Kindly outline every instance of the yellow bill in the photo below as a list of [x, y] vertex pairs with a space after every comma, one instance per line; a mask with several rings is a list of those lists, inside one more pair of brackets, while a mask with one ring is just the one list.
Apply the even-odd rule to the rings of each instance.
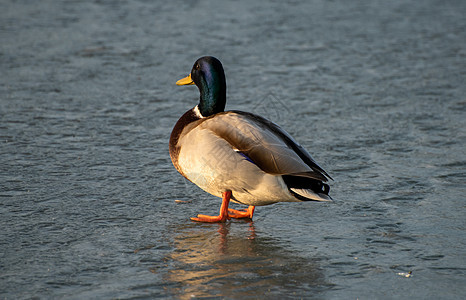
[[177, 85], [193, 85], [194, 83], [191, 77], [191, 74], [188, 75], [188, 76], [184, 78], [177, 81], [176, 84]]

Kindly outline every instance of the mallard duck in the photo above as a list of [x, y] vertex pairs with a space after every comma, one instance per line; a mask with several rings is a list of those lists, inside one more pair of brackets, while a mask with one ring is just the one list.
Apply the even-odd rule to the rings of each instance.
[[[241, 111], [224, 111], [226, 103], [226, 82], [223, 66], [219, 60], [209, 55], [198, 59], [194, 64], [190, 74], [176, 82], [177, 85], [196, 85], [200, 92], [200, 103], [185, 113], [177, 122], [170, 136], [169, 149], [172, 162], [179, 173], [208, 193], [222, 198], [221, 210], [218, 216], [199, 215], [191, 220], [202, 222], [223, 222], [231, 218], [247, 218], [252, 219], [255, 207], [280, 202], [321, 201], [330, 201], [328, 179], [332, 179], [315, 161], [307, 151], [286, 132], [274, 123], [258, 115]], [[246, 205], [248, 209], [236, 210], [228, 208], [230, 201]]]

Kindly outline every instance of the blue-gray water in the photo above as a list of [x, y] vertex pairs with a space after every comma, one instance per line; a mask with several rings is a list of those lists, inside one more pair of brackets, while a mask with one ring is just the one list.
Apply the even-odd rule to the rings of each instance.
[[[239, 1], [224, 3], [213, 1], [7, 1], [0, 2], [0, 299], [202, 298], [409, 299], [464, 299], [466, 267], [465, 167], [466, 157], [466, 1], [460, 1]], [[188, 74], [194, 61], [202, 55], [216, 55], [225, 66], [228, 88], [227, 108], [257, 112], [278, 123], [297, 139], [336, 180], [330, 184], [333, 203], [286, 203], [257, 208], [253, 223], [236, 220], [223, 225], [193, 223], [188, 218], [199, 213], [217, 214], [221, 200], [207, 194], [183, 179], [172, 166], [168, 154], [168, 138], [177, 118], [197, 103], [198, 93], [196, 87], [177, 87], [174, 82]]]

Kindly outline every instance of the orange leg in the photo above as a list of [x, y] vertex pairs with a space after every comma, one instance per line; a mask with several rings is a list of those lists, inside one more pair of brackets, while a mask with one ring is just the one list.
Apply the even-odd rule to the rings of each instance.
[[252, 219], [254, 214], [255, 206], [250, 206], [246, 209], [240, 210], [228, 209], [228, 216], [231, 218], [247, 218]]
[[226, 222], [227, 219], [229, 219], [228, 210], [228, 208], [231, 196], [231, 191], [227, 191], [223, 193], [222, 194], [223, 198], [222, 199], [222, 204], [220, 210], [220, 212], [218, 216], [211, 216], [203, 215], [199, 214], [196, 218], [191, 218], [191, 220], [201, 222], [217, 223], [218, 222]]

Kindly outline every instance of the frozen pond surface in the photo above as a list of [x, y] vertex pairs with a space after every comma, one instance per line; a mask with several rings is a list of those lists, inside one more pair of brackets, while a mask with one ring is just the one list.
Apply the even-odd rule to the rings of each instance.
[[[217, 1], [65, 1], [6, 1], [0, 4], [0, 298], [130, 299], [135, 298], [221, 298], [412, 299], [465, 299], [466, 262], [465, 170], [466, 154], [466, 1], [441, 1], [237, 1], [224, 4]], [[217, 213], [221, 201], [185, 181], [172, 166], [168, 154], [168, 138], [177, 118], [197, 103], [198, 93], [194, 87], [177, 87], [174, 82], [188, 74], [195, 59], [206, 54], [216, 56], [224, 63], [228, 87], [227, 108], [256, 112], [276, 122], [293, 135], [336, 180], [330, 184], [333, 203], [288, 203], [256, 208], [254, 222], [232, 221], [222, 225], [193, 223], [188, 218], [199, 213]]]

